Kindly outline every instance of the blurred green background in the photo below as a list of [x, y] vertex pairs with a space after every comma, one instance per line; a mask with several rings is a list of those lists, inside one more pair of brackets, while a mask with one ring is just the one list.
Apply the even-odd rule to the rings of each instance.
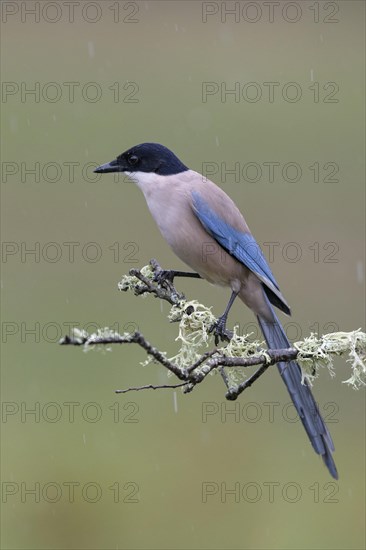
[[[120, 276], [156, 257], [164, 267], [183, 267], [162, 239], [136, 186], [112, 175], [94, 176], [88, 163], [105, 163], [134, 144], [152, 140], [165, 144], [192, 168], [200, 172], [204, 163], [217, 163], [218, 171], [212, 178], [238, 203], [259, 243], [276, 243], [272, 268], [293, 311], [292, 319], [282, 318], [291, 339], [300, 339], [314, 330], [325, 332], [365, 328], [364, 291], [365, 190], [364, 175], [364, 3], [360, 1], [279, 3], [272, 23], [265, 2], [240, 2], [237, 16], [224, 14], [235, 3], [167, 2], [78, 2], [72, 23], [66, 3], [42, 2], [39, 20], [25, 12], [20, 2], [3, 2], [1, 49], [3, 89], [2, 108], [2, 396], [2, 547], [11, 549], [296, 548], [365, 548], [365, 396], [341, 383], [351, 374], [345, 360], [337, 360], [335, 380], [324, 371], [314, 390], [334, 439], [340, 479], [335, 483], [311, 448], [299, 422], [293, 422], [287, 394], [275, 368], [235, 403], [225, 403], [222, 379], [214, 376], [188, 396], [166, 390], [115, 396], [114, 389], [167, 381], [166, 372], [158, 366], [140, 367], [144, 354], [136, 346], [117, 348], [107, 353], [60, 347], [55, 343], [71, 326], [112, 326], [122, 331], [139, 328], [150, 341], [173, 356], [177, 351], [176, 326], [166, 324], [167, 307], [150, 297], [144, 300], [117, 291]], [[229, 293], [198, 281], [179, 281], [180, 289], [222, 313]], [[264, 170], [257, 182], [222, 174], [221, 163], [228, 169], [251, 162]], [[252, 314], [237, 302], [229, 319], [245, 332], [254, 330]], [[244, 96], [201, 95], [205, 81], [232, 90], [237, 81]], [[299, 164], [302, 175], [298, 182], [287, 182], [280, 171], [288, 162]], [[290, 102], [295, 87], [282, 92], [288, 82], [295, 82], [302, 95], [297, 102]], [[267, 162], [281, 163], [272, 183], [268, 179]], [[263, 96], [251, 103], [254, 88], [243, 87], [250, 82], [256, 82]], [[273, 102], [268, 100], [268, 82], [276, 82]], [[39, 177], [25, 171], [39, 163]], [[293, 262], [295, 249], [288, 243], [295, 243], [302, 256]], [[314, 163], [319, 163], [319, 182], [314, 176]], [[35, 88], [37, 96], [24, 94], [25, 89]], [[325, 178], [336, 168], [332, 182]], [[74, 87], [73, 102], [67, 92]]]

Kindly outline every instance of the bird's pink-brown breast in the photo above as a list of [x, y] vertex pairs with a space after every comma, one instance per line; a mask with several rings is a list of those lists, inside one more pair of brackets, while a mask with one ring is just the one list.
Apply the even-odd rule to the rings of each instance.
[[[196, 214], [193, 202], [192, 192], [197, 191], [206, 199], [218, 204], [218, 212], [225, 212], [225, 204], [229, 203], [236, 220], [235, 225], [242, 230], [248, 230], [244, 220], [239, 211], [229, 197], [213, 183], [194, 171], [190, 170], [171, 178], [171, 186], [168, 203], [166, 203], [166, 219], [162, 224], [161, 231], [177, 256], [209, 282], [239, 290], [243, 281], [247, 275], [248, 269], [224, 250], [220, 245], [205, 229]], [[172, 221], [170, 217], [174, 218], [175, 232], [170, 231]]]

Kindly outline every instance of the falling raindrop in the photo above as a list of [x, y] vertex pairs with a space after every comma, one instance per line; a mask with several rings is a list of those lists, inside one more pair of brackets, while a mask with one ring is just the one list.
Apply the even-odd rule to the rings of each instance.
[[173, 402], [174, 412], [177, 413], [178, 411], [177, 394], [177, 392], [174, 392], [173, 395]]
[[90, 58], [94, 58], [95, 56], [95, 52], [94, 43], [92, 41], [88, 41], [87, 48], [88, 46], [88, 53]]
[[363, 284], [364, 280], [364, 265], [362, 261], [360, 259], [358, 262], [357, 260], [356, 267], [357, 279], [358, 283]]

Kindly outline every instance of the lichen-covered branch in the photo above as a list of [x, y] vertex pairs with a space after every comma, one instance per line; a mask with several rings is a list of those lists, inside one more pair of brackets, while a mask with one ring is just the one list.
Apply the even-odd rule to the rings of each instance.
[[[204, 350], [215, 342], [210, 329], [216, 320], [210, 309], [195, 300], [188, 301], [183, 294], [177, 291], [173, 284], [174, 273], [162, 269], [156, 260], [151, 260], [149, 265], [139, 270], [131, 268], [129, 276], [124, 276], [118, 286], [121, 291], [132, 291], [136, 296], [150, 294], [167, 302], [172, 306], [167, 319], [171, 322], [178, 322], [179, 330], [177, 338], [180, 342], [180, 349], [174, 357], [168, 358], [166, 354], [150, 344], [140, 332], [120, 334], [107, 328], [91, 334], [75, 329], [72, 334], [61, 339], [60, 345], [83, 346], [84, 350], [97, 347], [135, 343], [145, 350], [148, 356], [144, 364], [159, 363], [180, 380], [180, 384], [147, 385], [115, 391], [119, 393], [149, 389], [181, 388], [187, 394], [209, 374], [220, 372], [227, 388], [226, 399], [233, 400], [256, 381], [271, 365], [296, 359], [302, 369], [303, 379], [311, 383], [319, 374], [320, 367], [326, 367], [334, 376], [333, 357], [348, 354], [347, 362], [351, 363], [351, 377], [344, 381], [356, 388], [366, 385], [366, 334], [358, 330], [349, 333], [339, 332], [320, 336], [312, 334], [303, 341], [294, 343], [291, 349], [269, 350], [264, 347], [264, 342], [250, 341], [250, 335], [242, 336], [238, 335], [236, 326], [231, 341], [207, 351]], [[260, 366], [248, 379], [245, 369], [252, 366]]]

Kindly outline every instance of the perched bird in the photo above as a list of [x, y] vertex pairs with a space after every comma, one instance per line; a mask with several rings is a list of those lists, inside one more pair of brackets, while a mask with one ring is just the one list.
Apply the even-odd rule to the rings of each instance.
[[[171, 278], [178, 275], [197, 276], [205, 279], [214, 284], [229, 287], [232, 291], [228, 306], [215, 327], [215, 337], [227, 338], [226, 322], [229, 311], [237, 295], [255, 314], [267, 344], [272, 350], [291, 347], [284, 330], [274, 311], [273, 306], [290, 315], [290, 309], [282, 294], [267, 262], [238, 208], [226, 193], [212, 182], [183, 164], [171, 150], [157, 143], [145, 143], [135, 146], [120, 155], [116, 159], [97, 168], [96, 173], [125, 172], [143, 192], [151, 213], [165, 239], [179, 258], [194, 270], [194, 274], [172, 271]], [[279, 371], [314, 449], [320, 455], [334, 478], [338, 478], [337, 470], [332, 456], [334, 446], [329, 432], [320, 414], [315, 400], [307, 383], [302, 384], [300, 366], [294, 361], [278, 364]]]

